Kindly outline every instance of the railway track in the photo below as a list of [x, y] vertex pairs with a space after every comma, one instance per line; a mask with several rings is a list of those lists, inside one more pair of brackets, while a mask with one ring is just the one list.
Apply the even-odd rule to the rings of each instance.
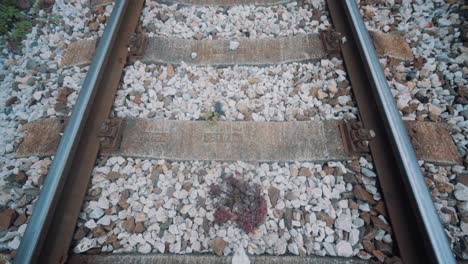
[[[354, 1], [328, 0], [327, 6], [331, 21], [325, 18], [317, 25], [308, 20], [303, 23], [301, 32], [290, 35], [268, 33], [258, 38], [240, 38], [219, 30], [220, 37], [198, 36], [193, 39], [144, 31], [152, 28], [151, 19], [139, 19], [145, 4], [141, 1], [116, 1], [103, 35], [98, 42], [88, 73], [70, 117], [65, 120], [48, 120], [30, 124], [28, 135], [16, 151], [18, 156], [55, 155], [14, 263], [70, 263], [143, 262], [182, 263], [186, 261], [216, 263], [232, 260], [198, 252], [214, 252], [219, 255], [233, 254], [242, 260], [245, 245], [234, 248], [219, 234], [225, 232], [217, 223], [215, 233], [209, 230], [209, 225], [215, 226], [214, 222], [200, 224], [209, 238], [196, 247], [194, 241], [181, 252], [182, 231], [174, 220], [162, 231], [168, 221], [149, 205], [132, 216], [125, 216], [127, 207], [136, 208], [134, 193], [147, 192], [143, 200], [153, 204], [151, 193], [161, 198], [158, 210], [173, 202], [171, 196], [181, 201], [182, 205], [191, 206], [190, 194], [208, 203], [202, 211], [215, 211], [208, 184], [218, 183], [229, 174], [261, 185], [271, 211], [266, 218], [268, 225], [285, 225], [289, 238], [284, 250], [278, 249], [279, 241], [257, 252], [248, 241], [247, 252], [268, 255], [253, 257], [255, 263], [278, 261], [288, 263], [349, 261], [341, 258], [315, 258], [311, 252], [323, 252], [327, 255], [346, 257], [356, 256], [408, 263], [455, 263], [454, 257], [418, 164], [418, 159], [447, 164], [460, 164], [461, 160], [447, 130], [442, 126], [420, 122], [402, 122], [373, 45], [380, 47], [378, 53], [404, 60], [412, 50], [403, 47], [396, 51], [384, 45], [390, 38], [377, 32], [369, 34]], [[137, 255], [73, 254], [91, 252], [98, 238], [105, 234], [108, 242], [100, 243], [102, 252], [121, 249], [120, 254], [131, 251], [120, 242], [152, 235], [151, 227], [166, 239], [175, 232], [175, 243], [140, 243], [138, 252], [191, 253], [195, 255]], [[315, 238], [320, 248], [309, 248], [290, 233], [296, 224], [306, 226], [305, 216], [298, 216], [300, 209], [302, 214], [311, 217], [307, 210], [315, 211], [313, 218], [336, 230], [336, 235], [323, 234], [330, 249]], [[340, 83], [346, 83], [326, 105], [305, 96], [321, 98], [323, 91], [310, 85], [326, 81], [329, 94], [333, 88], [326, 71], [339, 72]], [[263, 96], [284, 110], [251, 112], [235, 94], [241, 92], [252, 99]], [[233, 1], [170, 1], [187, 6], [236, 6]], [[354, 221], [349, 227], [341, 226], [352, 220], [353, 211], [370, 212], [359, 229]], [[318, 196], [302, 187], [307, 182], [311, 188], [327, 185], [326, 181], [334, 181], [326, 196], [326, 186]], [[316, 118], [302, 110], [292, 114], [288, 106], [300, 103], [316, 112]], [[344, 201], [333, 210], [319, 208], [321, 199]], [[367, 226], [379, 227], [371, 239], [363, 239], [359, 232]], [[366, 248], [365, 241], [388, 244], [386, 252]], [[181, 205], [171, 217], [179, 221], [191, 213]], [[381, 189], [371, 194], [365, 182], [374, 181], [376, 175]], [[288, 5], [289, 1], [256, 1], [258, 5]], [[273, 101], [279, 95], [303, 98], [293, 102]], [[280, 77], [277, 72], [290, 67], [297, 71]], [[259, 239], [252, 233], [235, 237], [241, 240]], [[199, 96], [209, 100], [192, 104], [183, 103]], [[156, 184], [149, 189], [132, 189], [129, 185], [145, 186], [150, 183]], [[286, 246], [288, 251], [302, 257], [272, 257], [286, 253]], [[112, 188], [118, 199], [104, 195], [106, 188]], [[356, 198], [355, 206], [348, 205], [352, 199], [345, 198], [347, 192]], [[76, 240], [77, 234], [85, 228], [92, 231]], [[284, 185], [275, 175], [285, 170]], [[97, 210], [91, 206], [105, 201], [106, 205]], [[152, 95], [151, 88], [138, 92], [140, 86], [155, 87]], [[157, 99], [163, 106], [152, 106], [150, 101]], [[105, 223], [104, 214], [118, 224]], [[238, 73], [243, 82], [228, 78]], [[158, 95], [162, 90], [168, 96], [160, 101]], [[206, 112], [189, 110], [202, 105]], [[136, 88], [134, 93], [127, 93], [123, 87]], [[223, 85], [231, 90], [217, 94]], [[69, 60], [86, 59], [72, 54]], [[123, 193], [132, 190], [121, 204]], [[330, 121], [330, 110], [338, 117]], [[127, 237], [113, 231], [116, 226]], [[189, 75], [178, 78], [184, 71], [191, 71]], [[89, 215], [102, 211], [96, 219]], [[351, 258], [351, 262], [361, 263], [361, 259]], [[125, 169], [129, 163], [138, 169]], [[212, 89], [203, 96], [203, 88]], [[176, 187], [168, 195], [171, 184]], [[95, 194], [100, 181], [104, 183]], [[147, 206], [140, 198], [138, 204]], [[163, 32], [160, 25], [152, 25]], [[127, 102], [126, 108], [118, 101]], [[213, 87], [204, 87], [208, 81]], [[312, 183], [314, 176], [321, 178]], [[218, 102], [225, 97], [224, 104]]]

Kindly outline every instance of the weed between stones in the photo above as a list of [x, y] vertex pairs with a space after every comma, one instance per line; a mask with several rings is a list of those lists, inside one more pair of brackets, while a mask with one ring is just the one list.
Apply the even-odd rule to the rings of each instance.
[[[256, 184], [249, 184], [232, 176], [224, 179], [224, 185], [211, 185], [210, 193], [217, 201], [215, 215], [215, 222], [220, 225], [231, 220], [235, 221], [247, 234], [253, 231], [265, 221], [267, 211], [266, 200], [263, 198], [260, 185]], [[236, 176], [241, 177], [238, 173]]]

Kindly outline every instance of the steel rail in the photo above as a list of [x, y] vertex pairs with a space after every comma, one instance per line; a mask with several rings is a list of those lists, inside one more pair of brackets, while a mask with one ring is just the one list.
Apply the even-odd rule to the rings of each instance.
[[411, 199], [411, 205], [418, 218], [419, 223], [418, 227], [426, 237], [421, 239], [425, 246], [427, 253], [432, 257], [434, 262], [441, 263], [456, 263], [447, 240], [446, 235], [440, 221], [423, 176], [400, 114], [396, 108], [395, 103], [372, 42], [361, 15], [355, 0], [342, 0], [348, 19], [352, 25], [352, 28], [361, 56], [365, 62], [365, 66], [382, 120], [392, 144], [393, 151], [398, 154], [396, 158], [399, 168], [404, 176], [403, 179], [404, 186]]
[[15, 263], [34, 263], [42, 248], [45, 237], [50, 227], [52, 215], [57, 205], [59, 196], [61, 195], [66, 178], [67, 173], [71, 166], [84, 125], [89, 115], [91, 107], [97, 91], [97, 87], [102, 77], [106, 63], [109, 59], [111, 48], [110, 48], [116, 37], [118, 29], [122, 21], [123, 14], [130, 0], [117, 0], [106, 26], [102, 37], [99, 42], [96, 52], [91, 64], [71, 115], [44, 183], [43, 188], [34, 207], [33, 213], [21, 242], [18, 252], [15, 258]]

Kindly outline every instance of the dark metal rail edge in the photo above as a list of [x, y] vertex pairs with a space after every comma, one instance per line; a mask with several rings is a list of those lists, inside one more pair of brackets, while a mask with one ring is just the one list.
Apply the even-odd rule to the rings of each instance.
[[101, 125], [109, 116], [122, 71], [127, 59], [128, 48], [131, 35], [135, 30], [144, 0], [118, 0], [115, 4], [77, 100], [44, 183], [43, 188], [36, 203], [30, 220], [15, 258], [15, 263], [62, 263], [66, 261], [67, 255], [76, 223], [99, 148], [98, 132]]
[[351, 82], [361, 118], [365, 128], [374, 131], [376, 136], [370, 142], [371, 153], [374, 160], [393, 231], [403, 263], [455, 263], [454, 258], [425, 182], [415, 154], [395, 103], [372, 42], [355, 0], [328, 0], [327, 2], [335, 29], [343, 35], [346, 40], [342, 46], [342, 53], [345, 65]]

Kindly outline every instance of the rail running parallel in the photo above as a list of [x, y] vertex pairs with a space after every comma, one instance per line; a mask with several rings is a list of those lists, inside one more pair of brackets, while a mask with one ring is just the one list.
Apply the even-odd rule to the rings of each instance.
[[349, 74], [364, 126], [376, 132], [376, 137], [370, 141], [371, 151], [377, 170], [379, 179], [390, 216], [392, 226], [402, 258], [405, 263], [456, 263], [454, 258], [425, 182], [414, 151], [395, 103], [372, 42], [357, 5], [355, 1], [329, 0], [328, 4], [330, 8], [333, 22], [337, 30], [346, 37], [346, 43], [342, 46], [345, 65]]
[[[355, 0], [327, 0], [336, 30], [346, 37], [346, 42], [342, 44], [342, 52], [365, 128], [374, 131], [376, 135], [370, 142], [370, 146], [389, 212], [391, 225], [394, 231], [401, 257], [405, 263], [455, 263], [454, 259], [429, 193], [400, 115], [396, 107], [382, 69]], [[130, 36], [135, 30], [144, 0], [117, 0], [74, 108], [62, 138], [15, 259], [15, 263], [64, 263], [67, 259], [67, 255], [78, 216], [99, 148], [98, 130], [100, 125], [108, 118], [126, 58]], [[359, 54], [354, 51], [358, 48]]]
[[31, 217], [18, 251], [15, 263], [61, 263], [65, 262], [83, 199], [85, 195], [92, 169], [99, 150], [99, 141], [98, 132], [102, 124], [109, 116], [122, 71], [126, 63], [129, 43], [132, 33], [135, 31], [143, 4], [143, 0], [120, 0], [115, 3], [111, 16], [108, 21], [74, 108], [68, 121], [63, 135]]

